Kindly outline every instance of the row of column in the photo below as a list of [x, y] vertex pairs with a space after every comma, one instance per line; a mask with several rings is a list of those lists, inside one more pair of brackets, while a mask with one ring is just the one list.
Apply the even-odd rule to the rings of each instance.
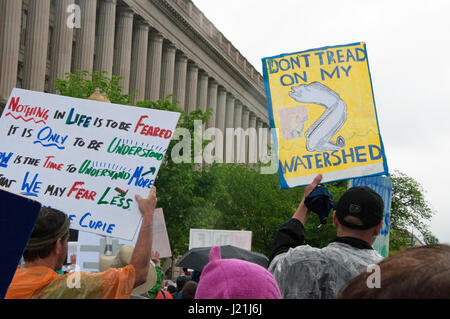
[[[96, 71], [105, 71], [110, 75], [119, 75], [123, 77], [120, 83], [125, 94], [134, 92], [134, 102], [146, 99], [153, 100], [164, 99], [170, 94], [174, 95], [173, 101], [179, 101], [178, 107], [189, 113], [199, 107], [203, 112], [209, 107], [214, 110], [205, 128], [217, 127], [223, 134], [222, 146], [217, 140], [215, 151], [217, 157], [225, 161], [256, 162], [258, 150], [262, 149], [262, 138], [255, 139], [250, 131], [250, 138], [233, 137], [233, 143], [227, 142], [226, 128], [258, 129], [263, 127], [264, 123], [244, 105], [179, 50], [145, 22], [134, 15], [133, 11], [128, 8], [117, 8], [117, 0], [77, 0], [82, 16], [79, 29], [67, 27], [68, 16], [67, 9], [69, 5], [74, 4], [74, 0], [59, 0], [55, 2], [55, 17], [52, 40], [51, 64], [49, 77], [50, 91], [55, 91], [54, 83], [56, 78], [64, 78], [67, 72], [79, 70]], [[29, 0], [24, 63], [23, 88], [36, 91], [44, 91], [46, 73], [50, 10], [50, 0]], [[0, 0], [0, 75], [0, 97], [5, 100], [16, 85], [19, 54], [22, 5], [22, 1], [12, 0]], [[72, 66], [72, 48], [74, 31], [76, 36]]]

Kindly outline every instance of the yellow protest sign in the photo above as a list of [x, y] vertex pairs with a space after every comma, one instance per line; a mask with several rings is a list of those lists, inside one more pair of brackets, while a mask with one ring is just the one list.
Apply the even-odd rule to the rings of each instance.
[[287, 188], [308, 185], [318, 173], [324, 174], [322, 182], [328, 182], [366, 176], [388, 174], [387, 163], [379, 129], [365, 43], [355, 43], [346, 45], [327, 47], [263, 58], [263, 71], [269, 117], [274, 143], [278, 158], [281, 188]]

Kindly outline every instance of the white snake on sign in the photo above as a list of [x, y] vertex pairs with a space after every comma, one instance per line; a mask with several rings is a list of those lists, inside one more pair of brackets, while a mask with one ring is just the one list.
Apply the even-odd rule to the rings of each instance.
[[325, 112], [320, 116], [318, 120], [311, 125], [305, 133], [307, 150], [311, 152], [315, 151], [338, 150], [345, 146], [345, 139], [341, 136], [337, 137], [336, 144], [329, 140], [338, 132], [345, 122], [347, 117], [347, 108], [346, 103], [342, 100], [338, 94], [321, 83], [317, 82], [299, 85], [291, 88], [292, 90], [289, 94], [290, 97], [299, 102], [304, 103], [311, 103], [320, 105], [326, 108]]

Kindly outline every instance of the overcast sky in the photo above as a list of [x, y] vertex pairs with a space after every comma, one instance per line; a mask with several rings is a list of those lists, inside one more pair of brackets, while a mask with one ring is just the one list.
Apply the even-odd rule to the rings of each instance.
[[262, 73], [261, 58], [322, 47], [359, 42], [366, 43], [380, 130], [385, 148], [389, 171], [399, 170], [418, 181], [426, 189], [425, 198], [436, 212], [431, 222], [431, 230], [443, 243], [450, 243], [450, 194], [450, 0], [417, 1], [413, 0], [374, 0], [370, 1], [352, 0], [316, 0], [312, 1], [298, 0], [192, 0], [205, 15], [257, 70]]

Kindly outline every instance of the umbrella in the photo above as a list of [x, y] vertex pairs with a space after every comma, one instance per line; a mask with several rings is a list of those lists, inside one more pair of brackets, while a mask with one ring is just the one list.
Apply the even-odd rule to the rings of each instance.
[[[265, 268], [269, 267], [268, 266], [268, 259], [265, 255], [230, 245], [224, 245], [220, 246], [222, 259], [238, 259], [243, 260], [257, 264]], [[179, 259], [176, 265], [178, 267], [184, 267], [196, 270], [201, 272], [206, 265], [208, 264], [210, 251], [212, 247], [202, 247], [200, 248], [193, 248], [191, 249]]]

